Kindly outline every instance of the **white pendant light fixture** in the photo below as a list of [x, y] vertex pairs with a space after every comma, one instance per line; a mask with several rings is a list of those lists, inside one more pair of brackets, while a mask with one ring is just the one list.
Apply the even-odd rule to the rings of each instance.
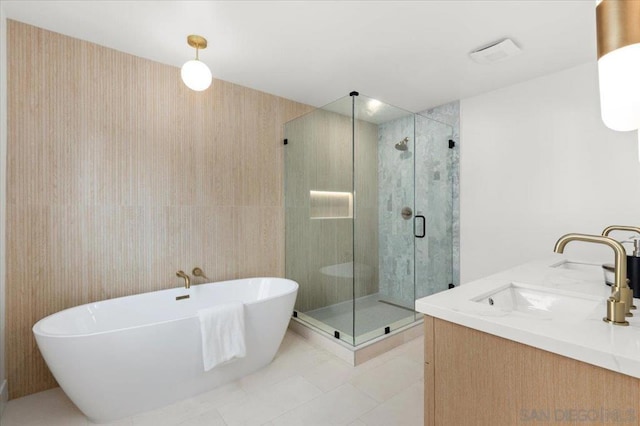
[[601, 113], [604, 124], [611, 129], [619, 131], [629, 131], [638, 129], [640, 125], [640, 0], [597, 0], [596, 13], [599, 81], [601, 108]]
[[189, 35], [187, 38], [188, 45], [196, 49], [196, 59], [188, 61], [181, 67], [181, 77], [186, 86], [195, 91], [204, 91], [211, 85], [212, 79], [212, 74], [208, 66], [199, 60], [199, 49], [205, 49], [207, 46], [207, 41], [205, 38], [198, 35]]

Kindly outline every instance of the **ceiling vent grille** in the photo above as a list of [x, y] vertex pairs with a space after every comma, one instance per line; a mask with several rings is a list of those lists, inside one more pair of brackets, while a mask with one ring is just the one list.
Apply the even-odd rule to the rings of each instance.
[[510, 39], [503, 39], [505, 40], [498, 41], [473, 51], [469, 53], [470, 57], [476, 62], [484, 64], [496, 63], [517, 55], [523, 51]]

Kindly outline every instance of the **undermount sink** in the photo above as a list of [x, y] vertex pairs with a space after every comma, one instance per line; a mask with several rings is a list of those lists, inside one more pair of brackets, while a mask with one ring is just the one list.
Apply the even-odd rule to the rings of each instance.
[[595, 309], [602, 305], [602, 299], [595, 296], [583, 295], [515, 283], [511, 283], [490, 293], [471, 299], [475, 302], [492, 306], [497, 310], [505, 312], [519, 312], [549, 319], [584, 319]]

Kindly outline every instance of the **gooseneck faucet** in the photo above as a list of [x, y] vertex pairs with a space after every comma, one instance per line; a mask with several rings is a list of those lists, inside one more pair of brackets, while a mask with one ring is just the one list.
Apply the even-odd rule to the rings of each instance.
[[177, 276], [184, 279], [184, 281], [185, 289], [189, 289], [191, 284], [189, 276], [184, 272], [181, 270], [180, 270], [176, 273], [176, 277]]
[[631, 306], [628, 301], [630, 296], [632, 301], [633, 294], [627, 283], [626, 251], [620, 242], [606, 236], [573, 233], [569, 233], [559, 238], [555, 245], [554, 250], [557, 253], [563, 253], [566, 245], [572, 241], [578, 241], [601, 244], [609, 246], [614, 251], [615, 257], [615, 281], [612, 289], [612, 293], [607, 302], [607, 315], [602, 319], [606, 322], [616, 325], [629, 325], [628, 321], [626, 321], [625, 316], [633, 316], [629, 311]]

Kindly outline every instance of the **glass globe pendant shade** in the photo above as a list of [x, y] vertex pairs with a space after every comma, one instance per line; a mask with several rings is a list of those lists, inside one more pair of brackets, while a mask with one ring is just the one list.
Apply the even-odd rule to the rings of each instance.
[[204, 91], [212, 84], [212, 74], [207, 65], [197, 59], [196, 59], [185, 62], [181, 69], [181, 77], [186, 86], [195, 91]]
[[601, 106], [601, 113], [604, 124], [612, 130], [621, 131], [630, 131], [640, 128], [640, 44], [632, 44], [614, 50], [601, 57], [598, 61], [599, 82]]

